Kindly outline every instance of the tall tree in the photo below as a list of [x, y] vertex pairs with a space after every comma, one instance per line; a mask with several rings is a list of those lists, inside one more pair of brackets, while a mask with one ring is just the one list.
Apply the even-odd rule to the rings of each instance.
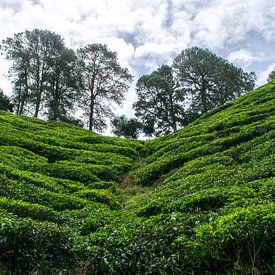
[[112, 129], [113, 127], [112, 132], [117, 136], [123, 136], [126, 138], [132, 138], [136, 139], [139, 135], [142, 129], [142, 123], [137, 120], [138, 119], [133, 118], [129, 118], [129, 119], [123, 115], [124, 116], [116, 117], [112, 120], [111, 119]]
[[31, 57], [31, 49], [28, 45], [28, 40], [25, 33], [21, 32], [14, 35], [14, 36], [2, 41], [1, 48], [2, 54], [5, 54], [6, 59], [12, 61], [12, 64], [9, 70], [9, 76], [12, 80], [14, 87], [14, 92], [13, 97], [16, 108], [16, 113], [20, 115], [24, 113], [26, 105], [29, 99], [30, 91], [30, 74], [31, 65], [30, 67]]
[[268, 76], [268, 79], [267, 79], [269, 82], [273, 80], [275, 80], [275, 67], [270, 73]]
[[10, 100], [10, 98], [4, 94], [3, 90], [0, 87], [0, 110], [3, 110], [11, 112], [13, 111], [13, 105]]
[[[42, 108], [45, 107], [47, 99], [58, 91], [63, 90], [62, 95], [65, 94], [64, 90], [66, 85], [71, 86], [69, 79], [68, 81], [71, 63], [76, 62], [66, 58], [68, 54], [72, 56], [71, 51], [65, 48], [64, 42], [61, 36], [53, 32], [47, 30], [33, 29], [35, 30], [18, 33], [13, 36], [2, 41], [1, 48], [7, 59], [12, 61], [12, 65], [10, 69], [10, 75], [13, 80], [14, 88], [14, 98], [16, 105], [16, 112], [19, 114], [25, 113], [28, 109], [32, 110], [35, 117], [37, 117]], [[60, 103], [51, 101], [51, 104], [46, 104], [51, 108], [53, 104], [56, 110], [56, 105], [60, 107]], [[46, 98], [46, 91], [50, 92]], [[58, 100], [60, 101], [60, 95]]]
[[171, 66], [164, 65], [148, 75], [144, 75], [139, 78], [136, 85], [136, 89], [138, 98], [137, 102], [134, 103], [135, 115], [140, 118], [144, 125], [146, 134], [151, 134], [153, 133], [157, 135], [177, 130], [177, 127], [185, 124], [185, 120], [184, 109], [182, 103], [184, 100], [183, 94], [180, 90], [176, 81]]
[[183, 92], [190, 103], [189, 112], [192, 117], [195, 117], [227, 102], [236, 98], [242, 94], [254, 88], [256, 75], [253, 73], [247, 73], [231, 64], [224, 59], [210, 52], [209, 50], [196, 47], [192, 47], [183, 51], [175, 58], [173, 66], [175, 70]]
[[32, 79], [32, 97], [35, 107], [34, 116], [37, 117], [39, 113], [41, 106], [42, 101], [50, 81], [50, 76], [51, 64], [55, 64], [55, 59], [59, 58], [60, 54], [61, 54], [65, 47], [63, 40], [61, 36], [47, 30], [42, 30], [36, 29], [30, 32], [26, 31], [26, 35], [28, 39], [29, 45], [32, 49], [31, 70], [30, 68]]
[[73, 50], [65, 48], [55, 58], [51, 60], [48, 85], [46, 89], [46, 105], [48, 108], [47, 113], [49, 120], [55, 120], [59, 119], [64, 120], [68, 115], [68, 110], [73, 110], [74, 104], [77, 100], [78, 94], [78, 85], [79, 75], [77, 69], [77, 57]]
[[81, 95], [82, 99], [80, 103], [84, 111], [84, 115], [88, 118], [89, 130], [94, 130], [95, 129], [100, 131], [107, 127], [105, 118], [114, 116], [110, 105], [113, 103], [120, 105], [123, 101], [125, 92], [127, 91], [132, 80], [132, 77], [127, 68], [122, 68], [118, 62], [116, 53], [109, 50], [106, 45], [98, 44], [92, 44], [84, 47], [77, 51], [81, 78]]

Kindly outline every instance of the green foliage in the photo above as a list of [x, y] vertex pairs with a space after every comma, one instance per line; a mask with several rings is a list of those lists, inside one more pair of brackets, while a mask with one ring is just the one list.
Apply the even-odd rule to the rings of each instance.
[[271, 81], [275, 80], [275, 69], [273, 69], [268, 76], [268, 79], [266, 80]]
[[88, 203], [86, 200], [79, 198], [75, 196], [49, 191], [43, 188], [34, 186], [25, 182], [18, 182], [14, 180], [11, 180], [5, 177], [5, 175], [0, 175], [1, 182], [1, 186], [0, 195], [1, 196], [9, 198], [13, 198], [17, 200], [22, 200], [27, 202], [40, 204], [51, 207], [56, 210], [73, 209], [78, 209], [84, 207]]
[[114, 103], [121, 105], [124, 98], [124, 95], [132, 81], [132, 77], [127, 68], [122, 68], [118, 62], [117, 53], [110, 51], [106, 45], [100, 44], [89, 44], [82, 48], [78, 49], [77, 53], [78, 59], [78, 64], [80, 75], [80, 91], [81, 97], [80, 104], [88, 121], [89, 131], [95, 129], [100, 131], [107, 127], [105, 119], [107, 117], [111, 118], [114, 115], [110, 107], [110, 103]]
[[179, 126], [185, 126], [210, 110], [218, 107], [225, 108], [224, 104], [237, 98], [244, 93], [250, 91], [255, 87], [255, 73], [247, 73], [231, 64], [226, 60], [212, 53], [206, 49], [201, 49], [197, 47], [192, 47], [181, 52], [175, 59], [171, 67], [164, 65], [148, 75], [144, 75], [139, 78], [136, 85], [137, 95], [137, 100], [134, 104], [135, 114], [143, 124], [143, 131], [147, 136], [166, 134], [177, 130]]
[[183, 101], [184, 101], [184, 96], [175, 78], [172, 68], [166, 65], [164, 65], [148, 75], [144, 75], [139, 78], [136, 85], [138, 99], [134, 104], [135, 114], [142, 122], [144, 126], [143, 130], [145, 134], [150, 135], [154, 134], [156, 135], [165, 134], [177, 130], [177, 126], [186, 124], [185, 117]]
[[61, 161], [63, 162], [58, 162], [51, 164], [37, 164], [37, 166], [29, 168], [33, 171], [43, 173], [51, 177], [62, 178], [76, 181], [80, 181], [84, 183], [88, 183], [93, 181], [97, 181], [100, 179], [95, 175], [102, 173], [100, 174], [109, 173], [101, 170], [105, 169], [104, 168], [96, 166], [93, 167], [89, 166], [90, 168], [91, 169], [87, 170], [87, 166], [84, 167], [80, 165], [74, 165], [74, 163], [66, 161]]
[[4, 209], [11, 213], [20, 217], [27, 217], [31, 218], [35, 220], [46, 221], [57, 222], [59, 218], [59, 217], [58, 213], [53, 210], [52, 208], [37, 204], [33, 204], [23, 201], [11, 199], [8, 199], [4, 197], [3, 197], [1, 198], [0, 199], [0, 205], [1, 209]]
[[116, 117], [111, 121], [111, 122], [113, 130], [111, 131], [117, 136], [123, 136], [126, 138], [132, 138], [136, 139], [138, 136], [142, 128], [142, 124], [136, 119], [134, 118], [128, 119], [123, 115], [124, 116]]
[[94, 182], [87, 185], [87, 188], [92, 189], [105, 189], [111, 191], [113, 193], [117, 192], [116, 191], [117, 183], [113, 181], [100, 181], [98, 182]]
[[2, 41], [1, 49], [6, 58], [12, 62], [9, 73], [13, 80], [14, 87], [13, 92], [13, 97], [15, 104], [17, 114], [30, 114], [27, 112], [32, 112], [36, 118], [43, 107], [47, 106], [49, 119], [56, 119], [66, 115], [67, 111], [73, 107], [73, 100], [76, 95], [76, 84], [77, 74], [75, 69], [76, 65], [76, 56], [73, 50], [66, 48], [62, 36], [48, 30], [33, 29], [35, 30], [17, 33], [13, 36]]
[[8, 111], [12, 112], [13, 110], [13, 105], [10, 100], [9, 97], [4, 94], [1, 88], [0, 89], [0, 110]]
[[193, 260], [201, 262], [204, 265], [214, 270], [219, 268], [222, 272], [229, 263], [237, 271], [241, 273], [253, 273], [262, 271], [268, 263], [271, 270], [272, 263], [269, 255], [273, 253], [272, 248], [269, 244], [274, 236], [274, 228], [275, 222], [274, 209], [274, 204], [269, 205], [255, 205], [244, 208], [237, 208], [218, 218], [214, 222], [206, 223], [197, 227], [195, 231], [195, 235], [199, 242], [194, 247], [192, 253]]
[[73, 233], [67, 228], [61, 228], [52, 223], [44, 222], [36, 222], [30, 219], [20, 219], [1, 216], [0, 221], [0, 238], [0, 258], [1, 266], [13, 272], [20, 273], [24, 273], [38, 268], [45, 271], [49, 270], [53, 268], [58, 269], [64, 269], [73, 266], [73, 262], [76, 256], [70, 251], [73, 244]]
[[107, 190], [103, 190], [89, 189], [87, 190], [82, 190], [78, 192], [74, 193], [74, 195], [79, 197], [84, 198], [90, 201], [93, 201], [105, 204], [111, 208], [111, 209], [115, 209], [119, 207], [119, 204], [114, 195], [109, 191]]
[[51, 62], [50, 65], [51, 69], [48, 77], [49, 84], [47, 85], [46, 98], [46, 104], [45, 104], [48, 108], [47, 115], [50, 120], [55, 120], [59, 119], [69, 123], [73, 123], [77, 125], [81, 125], [81, 122], [71, 117], [67, 114], [69, 110], [71, 114], [77, 100], [79, 96], [78, 89], [78, 85], [79, 73], [77, 69], [77, 57], [74, 51], [65, 47], [65, 44], [59, 48], [58, 54], [57, 52], [54, 62]]
[[222, 105], [229, 101], [235, 99], [242, 94], [253, 89], [255, 85], [255, 79], [256, 77], [254, 73], [246, 73], [240, 68], [235, 67], [233, 64], [229, 64], [226, 60], [212, 53], [206, 49], [201, 49], [197, 47], [193, 47], [182, 51], [175, 59], [173, 66], [174, 67], [183, 92], [185, 97], [189, 99], [188, 115], [195, 118], [211, 109]]
[[270, 83], [224, 106], [207, 113], [183, 129], [168, 135], [144, 142], [100, 136], [70, 124], [52, 121], [47, 122], [32, 118], [16, 116], [0, 110], [0, 273], [99, 274], [271, 274], [274, 267], [274, 238], [275, 218], [274, 214], [275, 184], [275, 108], [275, 83]]

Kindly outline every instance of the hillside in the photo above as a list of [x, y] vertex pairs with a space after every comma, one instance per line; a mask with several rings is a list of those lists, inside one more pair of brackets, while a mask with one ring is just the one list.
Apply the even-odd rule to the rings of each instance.
[[[47, 122], [33, 118], [21, 117], [0, 111], [0, 273], [11, 271], [19, 273], [33, 272], [85, 274], [198, 274], [206, 273], [270, 274], [275, 267], [274, 262], [275, 209], [274, 200], [275, 176], [275, 81], [242, 96], [238, 99], [206, 114], [183, 129], [162, 137], [144, 142], [101, 136], [68, 124], [59, 122]], [[127, 191], [135, 195], [132, 199], [124, 196]]]

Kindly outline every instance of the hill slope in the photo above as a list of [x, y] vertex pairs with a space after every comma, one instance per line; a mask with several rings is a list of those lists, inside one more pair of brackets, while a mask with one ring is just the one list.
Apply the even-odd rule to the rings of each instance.
[[[243, 96], [233, 102], [206, 114], [185, 128], [169, 135], [143, 143], [136, 141], [100, 136], [67, 124], [15, 116], [4, 112], [0, 112], [0, 214], [0, 271], [9, 270], [18, 272], [31, 271], [49, 271], [66, 270], [74, 273], [157, 274], [219, 273], [234, 272], [241, 273], [271, 273], [273, 266], [274, 244], [275, 128], [275, 81]], [[122, 209], [118, 185], [127, 176], [127, 181], [143, 186], [155, 186], [155, 191], [133, 211]]]

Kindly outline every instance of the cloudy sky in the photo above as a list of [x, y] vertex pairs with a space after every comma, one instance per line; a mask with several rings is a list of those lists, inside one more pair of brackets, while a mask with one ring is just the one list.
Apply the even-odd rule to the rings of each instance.
[[[180, 53], [184, 48], [195, 46], [207, 48], [247, 71], [255, 71], [258, 78], [258, 85], [264, 84], [268, 74], [275, 66], [275, 0], [140, 0], [136, 1], [132, 0], [0, 0], [0, 40], [10, 37], [15, 33], [36, 28], [47, 29], [62, 35], [65, 39], [67, 46], [76, 49], [90, 43], [106, 43], [110, 49], [117, 52], [121, 64], [128, 67], [136, 77], [150, 72], [163, 64], [170, 64], [176, 55]], [[7, 74], [9, 63], [0, 56], [0, 87], [8, 94], [12, 93], [8, 79], [3, 75]], [[127, 95], [125, 107], [116, 112], [131, 114], [131, 103], [135, 97], [134, 86]]]

